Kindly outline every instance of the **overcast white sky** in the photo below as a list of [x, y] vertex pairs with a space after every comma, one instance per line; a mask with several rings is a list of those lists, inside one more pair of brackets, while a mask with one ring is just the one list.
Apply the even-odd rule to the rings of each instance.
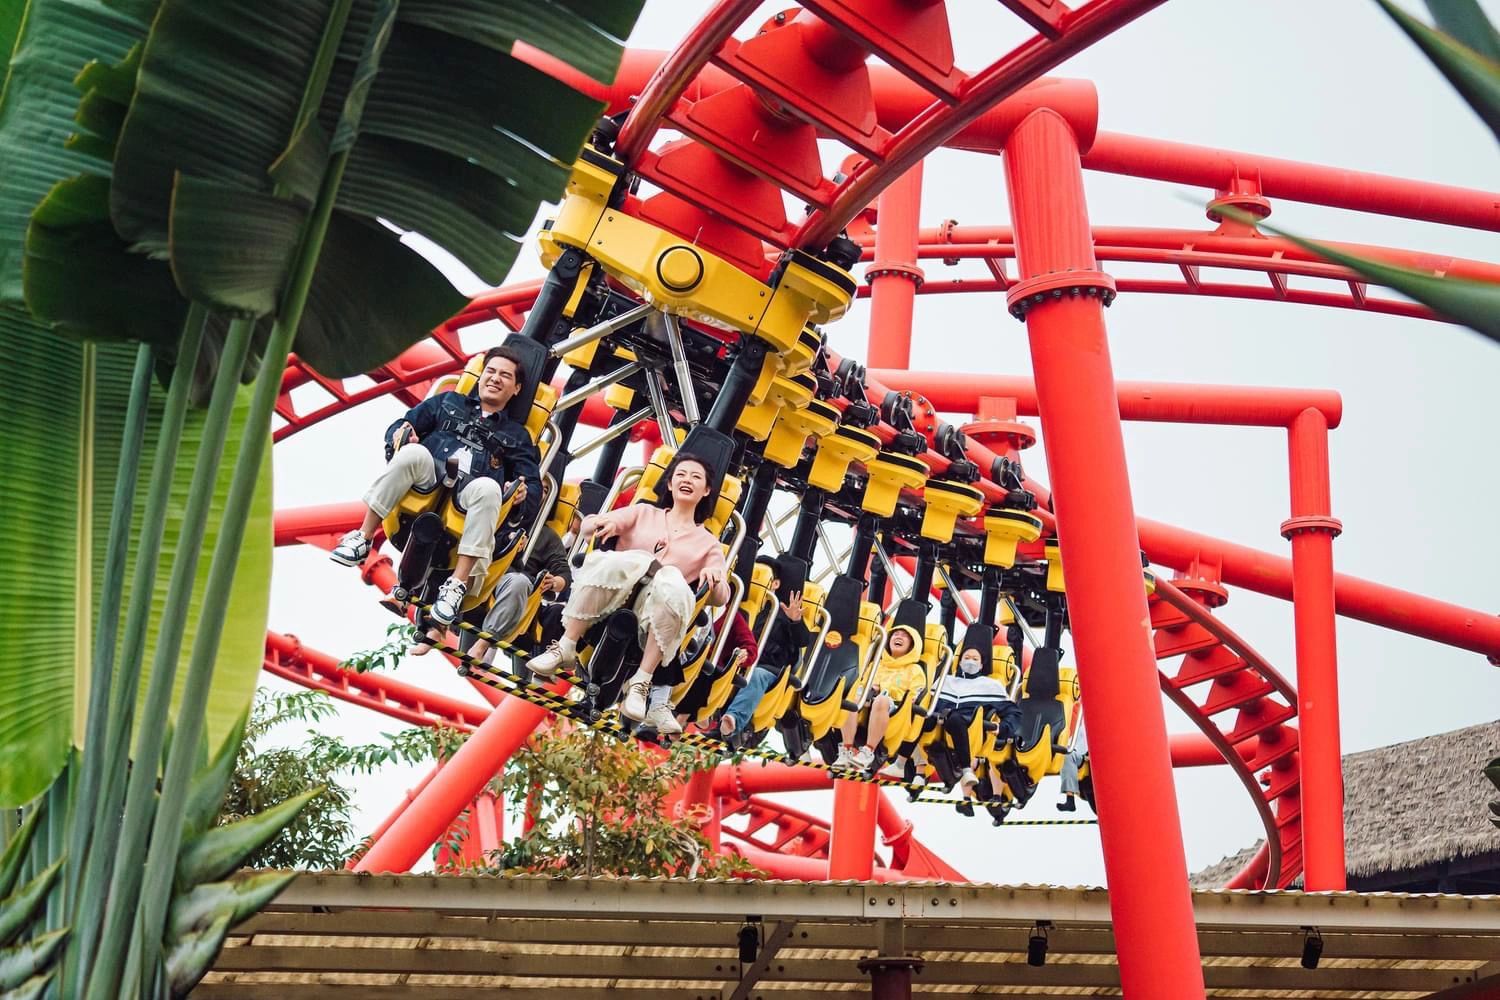
[[[1425, 321], [1274, 303], [1123, 294], [1106, 315], [1118, 379], [1325, 387], [1343, 393], [1345, 419], [1331, 437], [1333, 508], [1346, 530], [1334, 546], [1337, 569], [1487, 612], [1500, 611], [1494, 570], [1500, 551], [1495, 515], [1500, 476], [1491, 438], [1500, 421], [1500, 349], [1466, 330]], [[1486, 189], [1499, 188], [1495, 140], [1369, 0], [1172, 0], [1054, 73], [1090, 79], [1099, 86], [1102, 129]], [[1289, 552], [1277, 529], [1288, 514], [1285, 437], [1280, 431], [1126, 424], [1125, 434], [1136, 513], [1274, 552]], [[1343, 746], [1353, 752], [1493, 719], [1500, 715], [1500, 672], [1476, 655], [1352, 621], [1339, 620]], [[1102, 885], [1103, 867], [1095, 828], [995, 828], [932, 806], [906, 806], [921, 839], [973, 880]], [[338, 656], [379, 644], [390, 619], [353, 572], [333, 565], [319, 552], [278, 550], [270, 626]], [[355, 499], [380, 467], [379, 433], [400, 407], [383, 401], [300, 434], [275, 450], [278, 508]], [[997, 295], [919, 298], [911, 368], [1026, 374], [1030, 369], [1026, 338]], [[1272, 221], [1310, 236], [1414, 248], [1491, 261], [1500, 259], [1500, 236], [1278, 201]], [[1190, 868], [1202, 867], [1254, 840], [1261, 832], [1248, 797], [1227, 769], [1179, 770], [1177, 786]], [[928, 159], [921, 221], [1004, 224], [1009, 220], [999, 158], [944, 151]], [[1212, 193], [1092, 172], [1084, 176], [1093, 224], [1208, 228], [1201, 207]], [[1285, 675], [1295, 678], [1291, 605], [1237, 590], [1220, 615]], [[959, 65], [976, 69], [1021, 39], [1012, 19], [994, 0], [957, 0], [949, 4]], [[674, 45], [703, 4], [650, 0], [630, 45], [661, 50]], [[392, 769], [357, 783], [361, 829], [372, 829], [420, 777], [420, 770]], [[433, 659], [405, 663], [397, 676], [477, 702], [477, 696]], [[395, 721], [349, 706], [328, 726], [356, 740], [401, 728]], [[829, 331], [835, 350], [863, 357], [868, 313], [862, 303]], [[1051, 780], [1018, 819], [1056, 818]], [[983, 275], [978, 265], [947, 269], [934, 260], [926, 269], [931, 279]], [[540, 275], [534, 253], [526, 250], [511, 279]], [[1043, 449], [1026, 453], [1028, 472], [1047, 481]], [[804, 793], [787, 801], [827, 816], [827, 803]], [[1183, 732], [1192, 726], [1168, 704], [1168, 727]], [[472, 346], [481, 350], [494, 335], [476, 331]], [[1469, 775], [1433, 775], [1433, 781], [1469, 781]]]

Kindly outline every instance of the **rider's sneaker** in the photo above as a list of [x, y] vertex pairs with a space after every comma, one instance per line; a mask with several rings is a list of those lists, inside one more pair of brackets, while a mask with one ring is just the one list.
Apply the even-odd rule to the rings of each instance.
[[466, 584], [450, 576], [440, 587], [438, 596], [431, 609], [431, 618], [442, 626], [450, 626], [458, 619], [461, 605], [467, 591]]
[[912, 788], [918, 790], [925, 789], [927, 782], [927, 775], [921, 770], [917, 770], [912, 779], [909, 783]]
[[354, 529], [344, 534], [330, 553], [331, 560], [346, 566], [359, 566], [369, 554], [371, 549], [371, 540], [365, 537], [359, 529]]
[[682, 733], [682, 726], [678, 723], [670, 706], [665, 703], [652, 709], [646, 713], [642, 721], [643, 725], [653, 728], [660, 735], [674, 735]]
[[855, 750], [852, 756], [850, 766], [861, 771], [868, 771], [873, 765], [875, 756], [873, 748], [866, 746], [862, 746]]
[[835, 759], [831, 765], [836, 768], [853, 768], [854, 753], [853, 748], [847, 745], [840, 745]]
[[556, 675], [559, 670], [564, 664], [564, 656], [557, 642], [552, 642], [548, 647], [546, 651], [526, 661], [526, 666], [533, 675], [543, 678], [550, 678]]
[[979, 779], [972, 768], [965, 768], [961, 775], [959, 784], [963, 795], [969, 795], [979, 783]]
[[642, 722], [646, 715], [646, 705], [650, 684], [648, 680], [638, 680], [626, 685], [624, 698], [620, 706], [620, 714], [625, 718], [634, 722]]

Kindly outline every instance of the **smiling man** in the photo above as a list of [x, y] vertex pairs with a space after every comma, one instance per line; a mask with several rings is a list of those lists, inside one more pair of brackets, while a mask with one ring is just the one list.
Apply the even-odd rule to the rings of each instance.
[[483, 581], [493, 553], [504, 484], [520, 479], [524, 492], [512, 508], [511, 524], [531, 524], [540, 505], [539, 452], [524, 426], [504, 412], [526, 379], [518, 353], [503, 345], [487, 351], [476, 388], [468, 394], [450, 391], [425, 399], [386, 429], [389, 463], [362, 498], [367, 508], [361, 527], [346, 534], [330, 554], [334, 561], [351, 566], [359, 565], [369, 555], [374, 530], [409, 491], [428, 492], [437, 487], [439, 470], [455, 455], [461, 472], [457, 505], [465, 514], [464, 530], [458, 544], [454, 572], [442, 585], [431, 616], [443, 625], [453, 624], [467, 590]]

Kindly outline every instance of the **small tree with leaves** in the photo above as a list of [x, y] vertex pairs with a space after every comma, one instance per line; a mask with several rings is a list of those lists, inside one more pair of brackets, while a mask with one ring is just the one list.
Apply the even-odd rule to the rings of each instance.
[[279, 836], [251, 855], [245, 863], [248, 867], [316, 870], [341, 868], [361, 846], [354, 834], [352, 792], [341, 779], [358, 774], [369, 774], [390, 763], [419, 763], [450, 755], [466, 735], [448, 727], [416, 727], [385, 735], [384, 743], [350, 744], [336, 735], [311, 727], [299, 745], [267, 746], [267, 737], [276, 729], [299, 722], [314, 727], [337, 714], [337, 707], [328, 695], [317, 691], [278, 693], [263, 691], [258, 692], [219, 820], [220, 826], [266, 810], [318, 787], [323, 789]]
[[560, 722], [533, 738], [510, 762], [505, 771], [505, 786], [525, 793], [511, 802], [515, 823], [520, 824], [528, 812], [534, 820], [532, 827], [492, 855], [486, 870], [497, 874], [542, 873], [560, 876], [674, 876], [716, 878], [756, 872], [745, 860], [716, 853], [698, 827], [703, 817], [670, 805], [673, 794], [696, 773], [715, 766], [716, 757], [702, 750], [679, 743], [668, 753]]

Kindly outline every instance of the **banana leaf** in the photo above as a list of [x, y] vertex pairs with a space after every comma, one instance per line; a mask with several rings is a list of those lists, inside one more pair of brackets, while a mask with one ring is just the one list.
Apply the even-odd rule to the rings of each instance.
[[[517, 37], [540, 46], [557, 41], [560, 57], [592, 72], [610, 68], [618, 58], [618, 31], [632, 24], [640, 4], [574, 4], [570, 9], [506, 0], [464, 3], [459, 21], [433, 3], [401, 3], [373, 78], [361, 80], [363, 109], [342, 180], [294, 349], [327, 376], [351, 376], [390, 359], [460, 307], [462, 300], [431, 266], [401, 243], [391, 228], [423, 234], [492, 284], [504, 280], [540, 202], [560, 196], [572, 163], [602, 105], [509, 54]], [[288, 290], [287, 264], [331, 153], [340, 145], [340, 115], [352, 93], [363, 38], [376, 11], [376, 0], [355, 0], [314, 119], [303, 121], [305, 89], [316, 73], [320, 37], [332, 0], [276, 0], [248, 6], [223, 0], [164, 0], [142, 55], [138, 86], [115, 147], [109, 209], [117, 231], [136, 249], [169, 256], [180, 289], [212, 308], [250, 316], [271, 316]]]
[[[1446, 33], [1430, 27], [1389, 0], [1377, 0], [1383, 9], [1424, 53], [1488, 126], [1496, 137], [1500, 139], [1500, 64]], [[1461, 29], [1467, 38], [1475, 38], [1478, 33], [1472, 19], [1460, 19], [1456, 11], [1454, 17], [1447, 25]], [[1478, 42], [1493, 51], [1494, 42], [1492, 29], [1488, 38], [1479, 37]]]

